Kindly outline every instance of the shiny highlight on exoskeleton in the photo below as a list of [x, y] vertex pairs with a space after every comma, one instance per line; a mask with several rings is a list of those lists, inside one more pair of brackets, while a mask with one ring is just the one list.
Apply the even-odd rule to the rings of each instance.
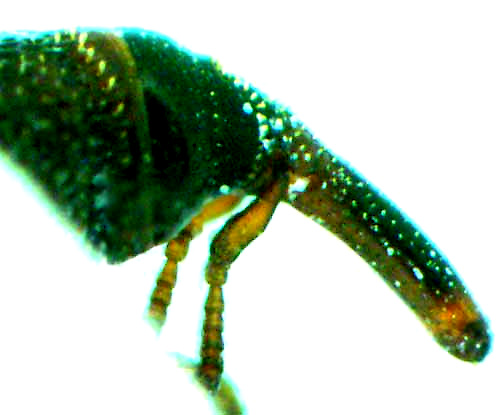
[[242, 251], [264, 231], [279, 202], [286, 202], [344, 241], [380, 275], [420, 319], [439, 344], [456, 357], [471, 362], [483, 360], [491, 345], [487, 324], [451, 265], [431, 242], [398, 208], [345, 162], [322, 145], [292, 114], [240, 79], [224, 72], [212, 59], [190, 53], [162, 35], [134, 29], [79, 31], [3, 35], [0, 41], [0, 149], [31, 174], [67, 219], [84, 232], [91, 246], [115, 264], [142, 253], [156, 245], [166, 243], [166, 261], [151, 296], [148, 319], [158, 332], [163, 326], [177, 276], [177, 265], [187, 254], [190, 241], [198, 235], [208, 221], [232, 211], [246, 195], [256, 199], [231, 217], [212, 241], [205, 275], [208, 287], [197, 377], [210, 393], [219, 391], [224, 413], [238, 413], [231, 390], [220, 380], [223, 372], [223, 288], [230, 267]]

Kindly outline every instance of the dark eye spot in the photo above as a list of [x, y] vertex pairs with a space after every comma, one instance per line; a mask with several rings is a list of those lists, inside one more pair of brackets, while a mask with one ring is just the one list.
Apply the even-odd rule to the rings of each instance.
[[144, 90], [144, 98], [148, 120], [149, 134], [151, 141], [151, 152], [153, 159], [153, 165], [154, 175], [159, 179], [168, 179], [167, 183], [178, 183], [188, 174], [188, 150], [186, 144], [187, 141], [184, 135], [182, 126], [178, 119], [176, 119], [175, 114], [154, 91], [148, 90]]

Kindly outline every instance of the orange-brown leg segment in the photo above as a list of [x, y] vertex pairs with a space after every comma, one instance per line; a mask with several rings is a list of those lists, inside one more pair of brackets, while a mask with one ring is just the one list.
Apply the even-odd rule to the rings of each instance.
[[263, 232], [273, 214], [278, 203], [284, 197], [287, 187], [285, 177], [276, 181], [244, 210], [230, 219], [212, 241], [209, 260], [206, 270], [206, 280], [209, 285], [209, 290], [205, 305], [205, 318], [204, 322], [201, 349], [201, 361], [198, 373], [199, 378], [203, 385], [211, 392], [215, 392], [218, 387], [223, 369], [222, 351], [223, 347], [222, 333], [223, 329], [223, 321], [222, 317], [224, 306], [222, 287], [226, 280], [229, 267], [243, 250], [247, 246]]
[[214, 396], [214, 405], [218, 412], [222, 415], [241, 415], [244, 413], [243, 404], [239, 400], [236, 392], [234, 386], [230, 382], [223, 378], [222, 377], [219, 387]]
[[167, 260], [157, 279], [156, 284], [151, 296], [148, 313], [150, 323], [157, 332], [160, 331], [165, 321], [167, 308], [170, 303], [172, 291], [176, 281], [177, 275], [177, 264], [184, 259], [187, 254], [190, 242], [202, 231], [204, 224], [232, 210], [241, 200], [243, 196], [235, 195], [224, 195], [207, 204], [199, 214], [193, 218], [189, 224], [173, 239], [168, 242], [165, 253]]
[[[222, 415], [242, 415], [245, 413], [244, 406], [239, 399], [237, 389], [233, 383], [226, 376], [222, 376], [218, 389], [213, 393], [211, 393], [205, 389], [205, 384], [200, 383], [207, 393], [207, 397], [212, 404], [217, 414]], [[198, 383], [200, 380], [196, 375], [199, 365], [181, 356], [177, 356], [179, 366], [193, 377]]]

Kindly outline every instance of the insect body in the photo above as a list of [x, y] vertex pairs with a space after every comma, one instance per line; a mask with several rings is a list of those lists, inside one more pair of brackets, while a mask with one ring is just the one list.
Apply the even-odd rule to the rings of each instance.
[[374, 268], [416, 314], [441, 346], [455, 356], [466, 361], [481, 361], [491, 347], [487, 324], [452, 267], [421, 231], [385, 197], [343, 161], [323, 146], [287, 111], [238, 78], [225, 73], [210, 59], [190, 53], [159, 34], [131, 30], [33, 33], [3, 36], [0, 43], [0, 149], [25, 168], [76, 227], [84, 232], [91, 245], [112, 263], [119, 263], [166, 241], [166, 262], [152, 294], [149, 312], [150, 323], [158, 330], [162, 327], [176, 278], [177, 264], [185, 258], [190, 241], [200, 233], [205, 222], [232, 210], [247, 195], [255, 196], [255, 201], [229, 219], [213, 240], [205, 275], [209, 288], [206, 304], [198, 376], [209, 391], [217, 390], [223, 370], [223, 287], [230, 266], [246, 246], [264, 230], [279, 202], [288, 203], [339, 237]]

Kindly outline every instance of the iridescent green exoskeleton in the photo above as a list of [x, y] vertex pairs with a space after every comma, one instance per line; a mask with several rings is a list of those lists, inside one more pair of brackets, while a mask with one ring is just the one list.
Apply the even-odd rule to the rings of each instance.
[[161, 330], [177, 275], [177, 264], [185, 258], [190, 241], [200, 233], [205, 222], [232, 210], [248, 194], [256, 200], [229, 219], [212, 242], [205, 276], [209, 286], [197, 376], [210, 393], [222, 390], [219, 396], [224, 413], [238, 413], [230, 387], [219, 385], [223, 369], [222, 315], [224, 306], [222, 290], [230, 266], [245, 247], [264, 230], [279, 202], [288, 203], [346, 242], [362, 258], [369, 263], [416, 314], [441, 346], [461, 360], [482, 361], [491, 346], [487, 324], [454, 269], [423, 233], [372, 185], [314, 138], [289, 112], [238, 78], [223, 72], [213, 60], [190, 53], [160, 34], [130, 29], [111, 31], [80, 31], [2, 35], [0, 42], [0, 148], [38, 181], [63, 215], [84, 232], [91, 246], [115, 264], [144, 252], [156, 245], [166, 243], [167, 260], [152, 294], [149, 317], [154, 329]]

